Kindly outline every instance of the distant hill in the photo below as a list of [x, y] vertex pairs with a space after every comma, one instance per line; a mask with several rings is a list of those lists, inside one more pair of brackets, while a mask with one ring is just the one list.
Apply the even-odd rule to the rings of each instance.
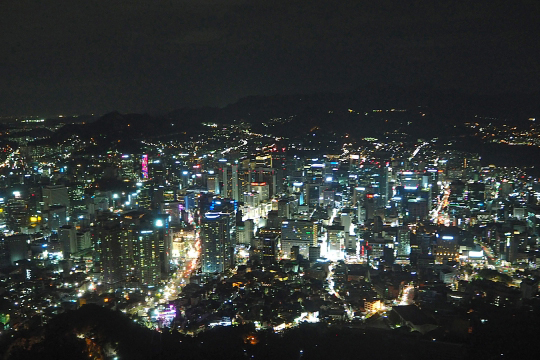
[[[173, 111], [163, 116], [151, 116], [147, 114], [121, 114], [115, 111], [105, 115], [93, 122], [66, 125], [53, 134], [48, 141], [56, 143], [63, 142], [75, 135], [84, 140], [92, 139], [105, 147], [122, 145], [133, 140], [166, 137], [181, 137], [195, 134], [203, 130], [202, 123], [209, 122], [221, 124], [249, 123], [255, 132], [291, 137], [315, 128], [328, 132], [347, 132], [357, 137], [374, 136], [402, 131], [417, 138], [443, 137], [453, 135], [462, 130], [454, 127], [469, 121], [474, 121], [505, 122], [513, 124], [526, 124], [529, 117], [540, 117], [540, 93], [523, 95], [511, 94], [486, 97], [471, 96], [449, 91], [440, 91], [422, 88], [408, 89], [391, 86], [371, 85], [343, 93], [324, 93], [299, 95], [249, 96], [223, 108], [184, 108]], [[407, 112], [391, 112], [392, 108]]]

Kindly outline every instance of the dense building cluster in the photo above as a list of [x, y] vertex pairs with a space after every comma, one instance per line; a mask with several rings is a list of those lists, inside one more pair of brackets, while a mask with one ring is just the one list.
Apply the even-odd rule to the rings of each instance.
[[[231, 125], [204, 123], [205, 130], [181, 141], [157, 137], [131, 140], [137, 150], [127, 151], [112, 145], [101, 152], [98, 139], [81, 139], [76, 135], [63, 142], [42, 141], [62, 127], [58, 122], [27, 121], [11, 124], [18, 144], [4, 147], [0, 183], [0, 276], [0, 320], [4, 331], [20, 330], [36, 322], [46, 323], [53, 315], [91, 303], [119, 309], [150, 328], [168, 327], [192, 334], [214, 327], [248, 323], [278, 332], [308, 321], [352, 327], [405, 328], [437, 338], [462, 339], [486, 322], [485, 307], [533, 307], [537, 300], [540, 215], [538, 181], [519, 168], [482, 166], [479, 155], [442, 146], [438, 139], [416, 139], [405, 133], [384, 133], [384, 139], [369, 137], [354, 140], [348, 133], [327, 133], [318, 129], [288, 137], [254, 132], [248, 123], [236, 122]], [[291, 123], [292, 118], [278, 118], [267, 121], [274, 129]], [[29, 138], [27, 126], [44, 137]], [[489, 127], [479, 129], [483, 137]]]

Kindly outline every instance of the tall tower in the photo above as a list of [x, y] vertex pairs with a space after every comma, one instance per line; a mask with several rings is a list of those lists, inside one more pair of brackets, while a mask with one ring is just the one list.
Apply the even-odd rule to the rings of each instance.
[[94, 245], [97, 251], [96, 265], [101, 269], [105, 283], [112, 287], [123, 285], [122, 282], [136, 280], [141, 286], [156, 286], [160, 282], [162, 273], [168, 271], [170, 248], [170, 241], [167, 229], [166, 218], [155, 216], [145, 212], [135, 211], [124, 214], [121, 218], [112, 214], [102, 214], [98, 220], [94, 237]]
[[103, 277], [103, 282], [106, 287], [113, 288], [120, 286], [127, 276], [131, 268], [132, 259], [131, 252], [131, 248], [123, 235], [120, 218], [112, 213], [103, 213], [97, 218], [94, 236], [94, 245], [96, 252], [95, 266], [100, 269]]
[[219, 179], [218, 174], [216, 174], [214, 170], [210, 170], [208, 171], [207, 180], [207, 188], [208, 192], [216, 194], [220, 194], [219, 183]]
[[166, 217], [154, 216], [146, 212], [133, 211], [128, 213], [123, 216], [124, 237], [128, 243], [128, 247], [131, 247], [133, 269], [132, 274], [138, 280], [141, 285], [150, 286], [157, 286], [161, 278], [161, 274], [168, 272], [169, 257], [171, 244], [167, 230], [167, 226]]
[[69, 200], [67, 187], [60, 185], [51, 185], [49, 186], [44, 186], [42, 190], [42, 200], [44, 204], [43, 210], [48, 210], [51, 206], [56, 205], [64, 206], [67, 210], [70, 204]]
[[221, 213], [206, 213], [202, 220], [201, 227], [202, 251], [202, 271], [206, 273], [222, 272], [233, 267], [234, 263], [235, 231], [235, 216], [231, 213]]
[[398, 228], [397, 237], [397, 255], [400, 256], [409, 256], [411, 252], [410, 231], [407, 227], [403, 227], [399, 229]]
[[318, 223], [304, 220], [286, 220], [282, 221], [281, 230], [281, 249], [286, 257], [290, 257], [293, 246], [298, 246], [301, 255], [303, 255], [306, 259], [309, 255], [309, 246], [317, 246], [318, 230]]
[[223, 166], [221, 175], [222, 177], [223, 189], [221, 193], [225, 198], [229, 198], [231, 197], [230, 192], [231, 194], [230, 174], [227, 166]]
[[232, 198], [236, 201], [240, 201], [240, 197], [242, 194], [239, 181], [239, 166], [240, 165], [236, 164], [231, 166], [231, 172], [231, 194]]
[[[259, 167], [255, 169], [255, 175], [254, 182], [265, 183], [269, 185], [269, 196], [272, 197], [277, 195], [278, 189], [278, 182], [277, 175], [275, 169]], [[283, 188], [279, 185], [279, 189]]]
[[148, 156], [147, 154], [143, 154], [141, 157], [141, 178], [143, 179], [147, 179], [149, 178], [148, 163]]

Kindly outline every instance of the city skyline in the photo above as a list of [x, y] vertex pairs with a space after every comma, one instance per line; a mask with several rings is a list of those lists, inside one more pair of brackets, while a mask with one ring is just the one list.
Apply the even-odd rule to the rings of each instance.
[[[540, 130], [534, 117], [515, 112], [509, 120], [505, 115], [478, 116], [472, 109], [462, 112], [443, 102], [438, 106], [402, 107], [398, 97], [385, 108], [360, 107], [354, 98], [301, 97], [250, 98], [237, 109], [184, 111], [165, 117], [113, 113], [100, 117], [9, 118], [2, 124], [0, 158], [0, 351], [10, 358], [49, 357], [56, 352], [68, 358], [149, 359], [155, 351], [170, 359], [181, 353], [198, 360], [227, 344], [219, 358], [312, 359], [331, 357], [337, 347], [351, 357], [376, 353], [380, 358], [439, 356], [447, 346], [464, 358], [519, 356], [534, 333], [540, 307], [540, 182], [535, 162], [540, 146]], [[510, 320], [513, 327], [510, 336], [498, 325]], [[297, 334], [311, 338], [299, 343]], [[164, 345], [154, 346], [156, 336]]]
[[540, 320], [540, 63], [537, 59], [540, 2], [531, 0], [458, 2], [378, 1], [147, 0], [51, 0], [46, 2], [0, 0], [0, 353], [4, 359], [209, 359], [447, 359], [529, 358]]

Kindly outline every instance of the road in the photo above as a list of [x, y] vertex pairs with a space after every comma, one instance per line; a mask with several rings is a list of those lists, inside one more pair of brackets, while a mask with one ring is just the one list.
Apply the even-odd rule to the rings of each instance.
[[409, 162], [411, 160], [417, 155], [421, 148], [427, 145], [429, 145], [429, 143], [427, 142], [425, 142], [421, 144], [414, 150], [415, 151], [411, 154], [413, 155], [409, 158]]
[[183, 287], [189, 283], [189, 279], [199, 266], [201, 250], [201, 244], [199, 232], [197, 231], [195, 240], [193, 246], [194, 251], [189, 251], [190, 256], [182, 267], [179, 268], [174, 276], [170, 277], [167, 283], [159, 292], [161, 293], [161, 297], [156, 301], [155, 296], [147, 296], [144, 301], [127, 310], [127, 313], [131, 315], [135, 315], [141, 310], [147, 311], [148, 309], [157, 307], [159, 304], [164, 305], [177, 299]]
[[164, 289], [163, 294], [162, 303], [167, 303], [170, 301], [177, 299], [182, 287], [188, 284], [190, 278], [194, 271], [198, 268], [200, 259], [201, 249], [200, 231], [197, 230], [192, 250], [188, 252], [188, 256], [190, 256], [183, 267], [179, 268], [175, 277], [171, 277]]
[[335, 283], [333, 279], [333, 272], [334, 264], [330, 264], [329, 267], [329, 271], [327, 279], [327, 290], [329, 294], [334, 296], [340, 300], [343, 304], [344, 308], [349, 319], [349, 320], [353, 318], [354, 316], [354, 312], [346, 301], [339, 293], [340, 292], [335, 291]]
[[449, 203], [448, 201], [450, 194], [450, 189], [448, 183], [445, 187], [443, 195], [436, 208], [432, 210], [431, 217], [432, 222], [441, 223], [445, 223], [445, 224], [450, 221], [447, 216], [448, 215], [442, 214], [443, 210], [447, 208]]
[[404, 287], [401, 299], [399, 305], [409, 305], [413, 304], [414, 294], [414, 286], [410, 285], [408, 285]]

